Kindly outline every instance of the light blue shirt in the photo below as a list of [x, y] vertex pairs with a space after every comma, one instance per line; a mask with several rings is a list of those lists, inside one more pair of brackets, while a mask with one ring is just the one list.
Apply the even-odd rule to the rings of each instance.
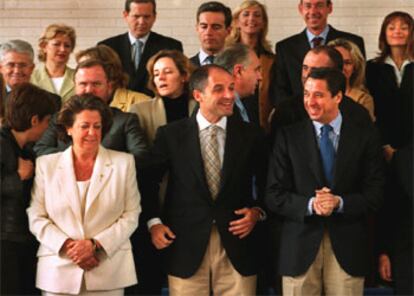
[[311, 49], [313, 46], [312, 41], [315, 37], [319, 37], [323, 38], [321, 45], [325, 45], [326, 44], [327, 36], [329, 32], [329, 25], [327, 25], [323, 31], [317, 36], [312, 33], [307, 29], [306, 28], [306, 33], [308, 41], [308, 44], [309, 42]]
[[[333, 130], [329, 132], [329, 137], [333, 144], [336, 153], [336, 150], [337, 152], [340, 136], [340, 132], [342, 124], [342, 116], [340, 112], [339, 112], [337, 117], [332, 121], [328, 124], [332, 126]], [[318, 145], [320, 145], [321, 135], [321, 128], [324, 124], [321, 123], [316, 121], [312, 121], [317, 139]], [[308, 204], [308, 208], [307, 215], [311, 215], [314, 214], [313, 209], [313, 202], [315, 198], [316, 197], [311, 197]], [[343, 211], [343, 201], [342, 197], [338, 196], [340, 200], [339, 206], [336, 210], [336, 212], [342, 213]]]
[[244, 122], [250, 122], [248, 114], [246, 109], [242, 102], [238, 93], [235, 93], [235, 103], [237, 108], [239, 109], [240, 113], [241, 116]]

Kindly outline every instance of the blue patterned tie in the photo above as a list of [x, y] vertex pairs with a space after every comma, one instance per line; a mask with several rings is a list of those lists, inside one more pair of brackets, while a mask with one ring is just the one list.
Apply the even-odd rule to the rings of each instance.
[[332, 142], [330, 138], [329, 137], [329, 132], [333, 130], [332, 126], [328, 125], [323, 125], [321, 128], [320, 151], [321, 156], [323, 164], [323, 166], [325, 177], [328, 183], [328, 186], [331, 187], [333, 182], [333, 176], [334, 172], [333, 172], [335, 160], [335, 150]]

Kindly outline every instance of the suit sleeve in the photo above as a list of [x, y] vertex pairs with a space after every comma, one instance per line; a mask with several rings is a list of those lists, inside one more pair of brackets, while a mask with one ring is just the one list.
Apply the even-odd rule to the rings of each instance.
[[36, 162], [36, 173], [34, 181], [34, 185], [32, 191], [32, 200], [27, 212], [29, 220], [29, 229], [36, 237], [39, 242], [53, 252], [53, 253], [58, 254], [63, 244], [69, 237], [50, 220], [48, 215], [45, 197], [45, 187], [48, 186], [43, 167], [43, 162], [48, 160], [40, 158]]
[[117, 221], [101, 232], [95, 235], [94, 239], [98, 240], [110, 258], [132, 234], [138, 226], [138, 219], [141, 211], [140, 200], [140, 194], [138, 190], [136, 179], [136, 174], [134, 160], [132, 156], [128, 156], [127, 163], [127, 178], [122, 186], [125, 186], [125, 190], [126, 194], [123, 198], [124, 206], [124, 211]]
[[266, 192], [265, 199], [267, 206], [270, 210], [290, 220], [299, 222], [303, 222], [307, 212], [307, 209], [310, 197], [301, 195], [294, 192], [294, 174], [288, 150], [286, 135], [283, 129], [278, 132], [274, 141], [274, 147], [270, 158]]
[[61, 150], [58, 147], [57, 129], [56, 122], [56, 115], [54, 115], [48, 126], [47, 130], [43, 133], [42, 137], [38, 140], [33, 148], [37, 156], [40, 156], [58, 152]]
[[288, 78], [289, 77], [287, 69], [288, 65], [287, 64], [287, 58], [285, 55], [284, 49], [281, 47], [280, 43], [276, 43], [276, 54], [275, 63], [273, 64], [271, 72], [273, 77], [272, 82], [269, 86], [269, 97], [273, 104], [274, 105], [288, 99], [292, 96], [293, 92]]
[[128, 113], [128, 117], [124, 126], [125, 130], [124, 130], [126, 137], [126, 147], [127, 151], [135, 156], [136, 164], [138, 168], [146, 166], [148, 162], [148, 147], [145, 135], [139, 124], [139, 120], [136, 114]]

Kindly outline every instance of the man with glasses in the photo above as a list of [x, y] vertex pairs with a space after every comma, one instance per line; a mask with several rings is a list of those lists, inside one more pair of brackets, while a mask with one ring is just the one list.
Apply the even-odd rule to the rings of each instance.
[[[6, 104], [7, 97], [12, 89], [21, 84], [30, 82], [30, 78], [34, 68], [34, 52], [32, 46], [28, 42], [21, 40], [10, 40], [0, 45], [0, 72], [4, 79], [6, 87], [6, 99], [2, 101], [3, 107], [4, 108]], [[57, 95], [50, 93], [48, 94], [53, 98], [56, 107], [56, 111], [60, 109], [61, 103], [61, 98]]]

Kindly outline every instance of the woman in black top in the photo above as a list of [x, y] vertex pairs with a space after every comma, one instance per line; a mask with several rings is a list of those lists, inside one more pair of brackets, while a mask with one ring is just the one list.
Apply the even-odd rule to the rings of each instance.
[[55, 109], [53, 101], [46, 92], [30, 84], [24, 84], [12, 90], [8, 97], [5, 116], [6, 122], [0, 129], [0, 141], [1, 157], [0, 161], [1, 173], [1, 262], [1, 295], [13, 295], [36, 294], [35, 284], [36, 252], [37, 248], [34, 237], [29, 233], [28, 221], [26, 210], [29, 204], [34, 171], [34, 154], [28, 144], [37, 141], [46, 129], [50, 118]]
[[393, 153], [398, 149], [412, 142], [413, 124], [413, 106], [414, 94], [413, 90], [414, 80], [414, 22], [412, 16], [404, 12], [397, 11], [386, 16], [382, 25], [379, 40], [379, 44], [380, 54], [374, 59], [368, 61], [366, 69], [366, 76], [367, 86], [374, 99], [376, 118], [376, 123], [381, 133], [384, 149], [384, 154], [388, 162], [392, 157]]

